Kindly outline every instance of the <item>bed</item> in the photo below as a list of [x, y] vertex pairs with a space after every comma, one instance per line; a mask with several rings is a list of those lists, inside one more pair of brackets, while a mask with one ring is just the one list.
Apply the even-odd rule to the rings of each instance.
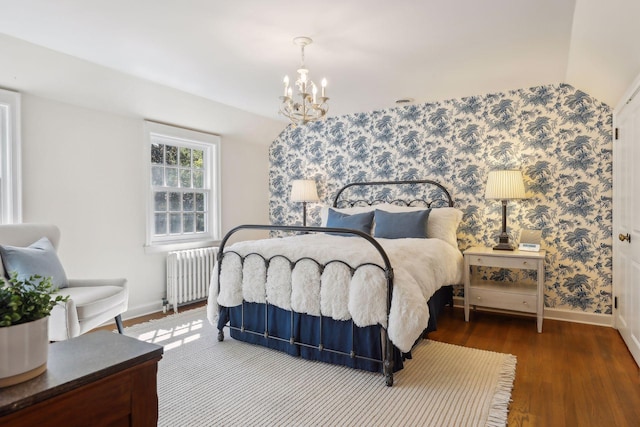
[[[393, 385], [393, 372], [403, 368], [406, 360], [411, 358], [411, 348], [427, 333], [435, 329], [437, 316], [446, 304], [452, 304], [452, 285], [461, 284], [463, 264], [455, 233], [462, 216], [445, 187], [431, 180], [351, 183], [338, 190], [331, 208], [322, 208], [322, 226], [242, 225], [231, 230], [222, 240], [211, 282], [208, 303], [208, 319], [219, 328], [218, 340], [224, 340], [224, 328], [229, 328], [231, 338], [276, 349], [299, 357], [383, 373], [388, 386]], [[242, 231], [257, 229], [280, 233], [278, 237], [253, 241], [243, 241], [227, 246], [230, 237]]]

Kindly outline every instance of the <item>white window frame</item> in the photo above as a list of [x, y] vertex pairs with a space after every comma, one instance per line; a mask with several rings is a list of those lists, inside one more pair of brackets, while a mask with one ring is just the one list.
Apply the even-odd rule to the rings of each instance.
[[[144, 125], [145, 131], [145, 150], [147, 209], [146, 252], [170, 251], [215, 245], [219, 242], [221, 226], [220, 201], [220, 136], [212, 134], [173, 126], [146, 120]], [[208, 211], [205, 217], [205, 231], [183, 234], [177, 234], [155, 235], [155, 206], [154, 193], [160, 189], [167, 187], [167, 191], [171, 191], [172, 187], [152, 185], [152, 173], [151, 150], [154, 142], [167, 143], [174, 146], [200, 149], [204, 151], [204, 162], [205, 166], [204, 187], [208, 194], [207, 207]]]
[[21, 169], [21, 95], [17, 92], [0, 89], [0, 210], [0, 223], [5, 224], [21, 223], [22, 219], [22, 192]]

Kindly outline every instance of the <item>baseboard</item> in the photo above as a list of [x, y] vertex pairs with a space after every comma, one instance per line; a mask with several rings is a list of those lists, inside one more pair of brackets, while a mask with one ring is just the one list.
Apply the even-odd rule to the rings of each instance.
[[163, 310], [162, 301], [158, 301], [132, 307], [130, 306], [126, 312], [122, 314], [123, 320], [127, 320], [143, 316], [160, 312]]
[[596, 313], [586, 313], [572, 310], [568, 310], [549, 308], [545, 308], [544, 319], [567, 321], [601, 326], [614, 327], [614, 319], [613, 315]]
[[[571, 322], [610, 327], [614, 327], [614, 319], [612, 315], [596, 313], [586, 313], [577, 311], [551, 308], [545, 308], [544, 313], [544, 319], [566, 321]], [[508, 311], [483, 307], [479, 307], [476, 309], [490, 312], [503, 313], [512, 313]], [[454, 297], [454, 306], [462, 308], [464, 307], [464, 301], [463, 297]], [[535, 314], [523, 313], [517, 313], [518, 315], [535, 317]]]

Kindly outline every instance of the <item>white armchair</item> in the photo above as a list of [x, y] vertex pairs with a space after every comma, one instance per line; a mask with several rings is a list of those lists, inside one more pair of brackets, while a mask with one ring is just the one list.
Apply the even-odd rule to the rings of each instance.
[[[128, 288], [125, 278], [118, 279], [78, 280], [68, 279], [68, 286], [59, 290], [60, 294], [70, 296], [66, 303], [60, 303], [53, 309], [49, 318], [49, 341], [60, 341], [78, 336], [114, 318], [119, 332], [122, 333], [121, 313], [127, 310], [128, 304]], [[14, 224], [12, 225], [0, 225], [0, 245], [5, 245], [17, 247], [27, 247], [43, 237], [47, 237], [56, 250], [60, 239], [60, 230], [54, 225], [32, 224]], [[0, 265], [0, 274], [6, 278], [4, 261]]]

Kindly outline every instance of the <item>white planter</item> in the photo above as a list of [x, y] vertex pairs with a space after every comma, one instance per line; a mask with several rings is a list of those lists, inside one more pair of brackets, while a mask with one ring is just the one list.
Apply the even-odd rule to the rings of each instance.
[[48, 316], [39, 320], [8, 327], [0, 327], [0, 387], [5, 387], [29, 380], [45, 372], [49, 347], [48, 334]]

